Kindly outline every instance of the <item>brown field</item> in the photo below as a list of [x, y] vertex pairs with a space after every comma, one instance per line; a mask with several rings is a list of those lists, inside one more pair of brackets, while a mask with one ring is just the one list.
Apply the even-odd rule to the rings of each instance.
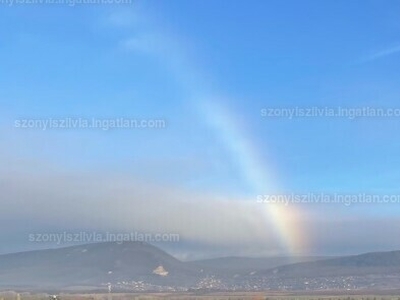
[[[316, 293], [312, 294], [272, 292], [258, 293], [245, 292], [229, 293], [205, 293], [201, 294], [189, 293], [175, 293], [171, 294], [165, 293], [153, 293], [141, 294], [127, 293], [105, 294], [59, 294], [59, 300], [154, 300], [160, 300], [164, 299], [173, 300], [255, 300], [400, 300], [400, 291], [387, 291], [385, 292], [360, 294], [360, 292], [350, 295], [349, 292], [341, 294], [334, 292]], [[38, 294], [7, 292], [0, 292], [0, 300], [49, 300], [48, 294]]]

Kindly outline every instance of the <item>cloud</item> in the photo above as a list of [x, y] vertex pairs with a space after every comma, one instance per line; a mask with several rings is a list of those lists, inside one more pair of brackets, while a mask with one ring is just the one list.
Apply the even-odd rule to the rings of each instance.
[[398, 45], [382, 50], [378, 51], [362, 59], [362, 62], [366, 62], [375, 60], [388, 56], [396, 54], [400, 52], [400, 45]]
[[[93, 231], [159, 233], [179, 233], [181, 242], [159, 244], [159, 246], [182, 258], [192, 259], [210, 256], [240, 255], [245, 256], [282, 255], [284, 250], [266, 213], [267, 205], [256, 203], [255, 199], [234, 199], [194, 190], [185, 190], [180, 187], [168, 186], [124, 174], [108, 174], [92, 172], [79, 172], [65, 171], [48, 166], [45, 162], [32, 162], [27, 165], [9, 155], [7, 160], [1, 160], [0, 183], [1, 206], [0, 215], [0, 225], [3, 229], [0, 239], [2, 245], [11, 244], [17, 239], [26, 241], [18, 250], [32, 249], [38, 246], [28, 242], [27, 237], [29, 233], [75, 231], [80, 230]], [[303, 250], [306, 254], [347, 254], [370, 251], [400, 249], [400, 242], [393, 237], [400, 235], [400, 223], [395, 217], [353, 214], [357, 207], [350, 207], [338, 218], [337, 211], [330, 206], [314, 206], [298, 205], [293, 211], [303, 211], [298, 218], [290, 217], [290, 207], [283, 221], [290, 227], [303, 227], [299, 239], [307, 238], [312, 241], [311, 247]]]
[[[0, 193], [2, 197], [0, 219], [7, 219], [10, 215], [14, 224], [25, 224], [29, 219], [29, 230], [49, 229], [76, 230], [81, 229], [129, 232], [136, 231], [147, 233], [179, 233], [183, 241], [218, 246], [233, 246], [240, 251], [240, 244], [253, 244], [274, 250], [277, 244], [265, 221], [257, 203], [250, 203], [236, 199], [225, 199], [221, 197], [154, 184], [126, 176], [73, 173], [50, 170], [46, 171], [28, 170], [21, 171], [11, 167], [7, 171], [0, 173]], [[37, 169], [46, 170], [45, 163]], [[10, 231], [14, 230], [9, 223]]]

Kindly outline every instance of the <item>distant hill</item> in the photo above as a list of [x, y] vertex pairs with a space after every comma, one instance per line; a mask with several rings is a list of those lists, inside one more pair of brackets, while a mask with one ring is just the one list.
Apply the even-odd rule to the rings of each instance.
[[126, 242], [122, 243], [99, 243], [47, 250], [34, 251], [0, 255], [0, 290], [12, 289], [17, 290], [90, 290], [107, 291], [109, 283], [113, 290], [142, 292], [147, 291], [166, 291], [170, 292], [191, 290], [196, 291], [256, 291], [273, 290], [296, 291], [330, 290], [389, 289], [400, 288], [400, 251], [370, 253], [352, 256], [325, 259], [321, 257], [293, 257], [257, 258], [231, 257], [189, 262], [182, 262], [156, 247], [142, 242]]
[[273, 274], [280, 277], [293, 277], [306, 276], [310, 277], [331, 276], [359, 275], [374, 274], [385, 274], [400, 273], [400, 251], [393, 251], [389, 252], [377, 252], [358, 255], [335, 258], [310, 262], [304, 262], [278, 267], [263, 273], [265, 275]]
[[4, 255], [0, 255], [0, 287], [13, 286], [52, 288], [53, 287], [64, 287], [73, 285], [86, 286], [98, 286], [102, 284], [127, 280], [145, 281], [156, 285], [169, 285], [179, 283], [183, 286], [191, 285], [198, 279], [199, 273], [194, 267], [187, 265], [161, 250], [149, 244], [140, 242], [125, 242], [121, 244], [115, 243], [106, 243], [92, 244], [49, 250], [43, 250]]
[[300, 257], [263, 257], [259, 258], [239, 257], [226, 257], [193, 261], [187, 263], [193, 266], [218, 273], [227, 273], [241, 274], [248, 273], [256, 271], [263, 271], [285, 265], [303, 262], [308, 262], [326, 259], [330, 257], [311, 257], [304, 257], [298, 256]]

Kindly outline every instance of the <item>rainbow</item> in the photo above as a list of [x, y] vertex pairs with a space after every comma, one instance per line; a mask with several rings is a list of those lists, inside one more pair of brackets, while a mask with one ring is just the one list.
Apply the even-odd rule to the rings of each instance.
[[[243, 178], [249, 187], [254, 198], [247, 200], [256, 202], [256, 198], [258, 194], [276, 193], [280, 189], [277, 179], [273, 176], [276, 172], [271, 168], [267, 169], [268, 164], [264, 162], [258, 150], [259, 148], [252, 138], [250, 133], [245, 131], [246, 125], [239, 122], [240, 119], [219, 99], [212, 98], [212, 100], [198, 101], [199, 109], [205, 121], [215, 132], [222, 140], [226, 148], [231, 153], [231, 158], [237, 165]], [[280, 242], [280, 250], [289, 255], [294, 255], [302, 253], [306, 251], [308, 243], [306, 239], [305, 232], [300, 226], [301, 222], [300, 218], [302, 214], [298, 207], [268, 204], [259, 204], [264, 220], [260, 220], [261, 226], [272, 226], [273, 232]]]
[[[186, 55], [184, 44], [178, 40], [170, 38], [166, 33], [160, 34], [154, 33], [145, 35], [143, 39], [134, 39], [133, 50], [139, 50], [158, 57], [172, 72], [181, 86], [195, 102], [191, 101], [196, 110], [200, 113], [201, 120], [208, 124], [221, 139], [231, 155], [232, 160], [238, 167], [243, 178], [250, 188], [254, 197], [245, 200], [249, 203], [256, 202], [257, 194], [270, 193], [276, 193], [278, 189], [278, 181], [274, 176], [276, 174], [271, 165], [263, 161], [254, 138], [251, 138], [250, 131], [246, 132], [239, 122], [237, 117], [229, 110], [227, 105], [223, 105], [222, 99], [204, 97], [204, 90], [211, 91], [206, 94], [213, 95], [212, 89], [209, 89], [208, 80], [200, 74]], [[273, 232], [280, 242], [280, 249], [290, 254], [302, 253], [302, 249], [306, 249], [307, 243], [304, 229], [300, 226], [302, 214], [299, 208], [292, 206], [288, 207], [281, 205], [259, 204], [262, 211], [262, 219], [259, 226], [271, 226]]]

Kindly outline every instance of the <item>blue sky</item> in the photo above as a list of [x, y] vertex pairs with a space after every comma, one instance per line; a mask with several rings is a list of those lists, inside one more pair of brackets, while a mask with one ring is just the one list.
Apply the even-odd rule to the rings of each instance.
[[[0, 252], [38, 247], [23, 241], [30, 230], [76, 230], [80, 228], [102, 228], [106, 230], [179, 231], [187, 243], [208, 249], [212, 244], [217, 250], [209, 255], [239, 254], [248, 255], [281, 254], [287, 248], [279, 243], [273, 221], [257, 220], [261, 205], [255, 201], [258, 194], [317, 192], [399, 194], [400, 164], [399, 117], [362, 118], [326, 117], [294, 118], [261, 117], [262, 108], [292, 109], [296, 107], [398, 108], [400, 91], [400, 2], [394, 1], [177, 1], [134, 1], [129, 5], [104, 5], [84, 4], [73, 6], [50, 4], [0, 6], [0, 114], [2, 199], [12, 232], [0, 236], [10, 246], [2, 246]], [[290, 226], [306, 222], [301, 235], [309, 240], [308, 247], [297, 251], [321, 254], [352, 253], [400, 247], [389, 235], [378, 246], [372, 241], [388, 228], [400, 231], [400, 224], [394, 219], [400, 211], [400, 201], [396, 204], [376, 205], [299, 205], [299, 220], [283, 217]], [[61, 129], [15, 128], [15, 119], [132, 118], [165, 120], [167, 127], [158, 129]], [[136, 217], [120, 225], [116, 220], [123, 218], [115, 207], [120, 198], [122, 207], [149, 216], [141, 221]], [[80, 218], [94, 213], [89, 204], [101, 197], [98, 213], [109, 210], [109, 215], [96, 219], [89, 225], [79, 222]], [[166, 219], [155, 227], [149, 226], [157, 208], [165, 208]], [[238, 230], [238, 238], [247, 237], [256, 247], [236, 245], [234, 237]], [[212, 235], [200, 220], [208, 220], [222, 230]], [[175, 223], [168, 218], [178, 219], [184, 214], [200, 223]], [[338, 227], [334, 238], [328, 239], [324, 235]], [[42, 221], [51, 210], [55, 220]], [[116, 192], [103, 197], [102, 188]], [[237, 229], [225, 228], [237, 220]], [[348, 245], [359, 234], [361, 241]], [[375, 227], [366, 232], [365, 223]]]

